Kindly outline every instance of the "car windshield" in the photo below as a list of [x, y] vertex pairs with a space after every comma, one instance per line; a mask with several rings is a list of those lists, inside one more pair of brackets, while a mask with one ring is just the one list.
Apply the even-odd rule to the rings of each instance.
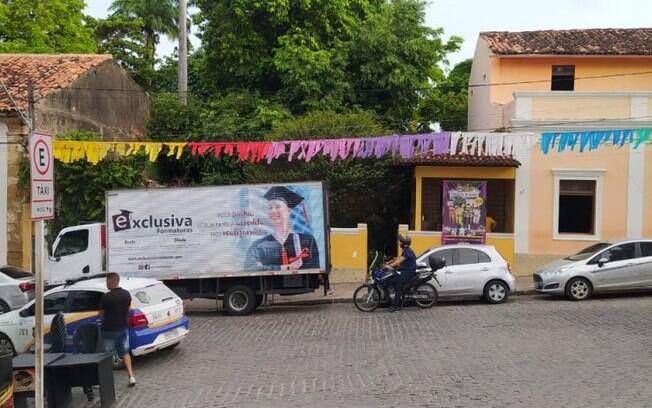
[[577, 253], [573, 255], [566, 257], [565, 260], [574, 261], [581, 261], [589, 258], [598, 252], [610, 246], [612, 244], [603, 242], [602, 243], [598, 243], [585, 248]]

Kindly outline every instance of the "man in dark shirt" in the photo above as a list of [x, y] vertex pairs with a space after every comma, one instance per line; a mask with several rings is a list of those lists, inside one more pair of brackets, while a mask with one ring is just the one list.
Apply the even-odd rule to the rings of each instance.
[[411, 237], [405, 237], [399, 234], [398, 239], [402, 250], [402, 254], [388, 262], [385, 265], [393, 268], [399, 268], [400, 275], [395, 279], [393, 284], [395, 291], [392, 307], [390, 307], [390, 311], [396, 311], [400, 305], [406, 287], [416, 274], [416, 255], [410, 247], [411, 243]]
[[108, 273], [106, 281], [107, 287], [110, 290], [102, 296], [100, 307], [100, 317], [102, 320], [101, 328], [105, 349], [108, 351], [114, 351], [123, 361], [129, 376], [129, 386], [134, 386], [136, 383], [132, 368], [130, 354], [128, 326], [128, 317], [131, 301], [131, 297], [128, 291], [124, 290], [119, 286], [120, 280], [120, 276], [116, 273]]

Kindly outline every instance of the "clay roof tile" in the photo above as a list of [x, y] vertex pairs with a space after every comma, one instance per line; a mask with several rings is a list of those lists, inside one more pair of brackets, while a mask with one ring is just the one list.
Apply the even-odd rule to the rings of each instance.
[[652, 28], [633, 28], [629, 29], [611, 28], [599, 29], [547, 30], [535, 31], [513, 32], [502, 31], [486, 32], [480, 33], [480, 37], [486, 40], [490, 49], [494, 54], [505, 55], [638, 55], [646, 56], [652, 54]]
[[[34, 92], [36, 101], [61, 88], [65, 88], [90, 69], [112, 59], [111, 55], [85, 54], [0, 54], [0, 79], [8, 89], [20, 109], [24, 111], [27, 109], [27, 90], [30, 80], [34, 85]], [[8, 112], [16, 110], [5, 91], [0, 86], [0, 111]]]

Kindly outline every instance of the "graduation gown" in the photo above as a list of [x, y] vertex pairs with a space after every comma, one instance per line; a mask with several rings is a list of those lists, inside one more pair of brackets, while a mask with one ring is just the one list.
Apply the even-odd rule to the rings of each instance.
[[300, 255], [302, 260], [302, 265], [300, 269], [319, 269], [319, 251], [315, 240], [313, 236], [309, 234], [290, 233], [283, 246], [270, 234], [254, 242], [249, 249], [246, 256], [245, 265], [245, 271], [280, 270], [282, 265], [288, 265]]

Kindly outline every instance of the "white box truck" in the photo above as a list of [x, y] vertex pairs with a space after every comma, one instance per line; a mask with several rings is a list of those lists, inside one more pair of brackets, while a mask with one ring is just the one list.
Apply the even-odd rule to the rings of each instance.
[[312, 292], [319, 287], [320, 275], [329, 273], [328, 218], [326, 189], [321, 181], [300, 183], [130, 190], [110, 191], [106, 193], [106, 223], [85, 224], [63, 229], [57, 236], [46, 266], [46, 284], [55, 286], [77, 278], [115, 271], [122, 276], [150, 277], [161, 280], [183, 298], [206, 298], [223, 299], [224, 308], [229, 314], [242, 315], [252, 312], [267, 294], [293, 295]]

